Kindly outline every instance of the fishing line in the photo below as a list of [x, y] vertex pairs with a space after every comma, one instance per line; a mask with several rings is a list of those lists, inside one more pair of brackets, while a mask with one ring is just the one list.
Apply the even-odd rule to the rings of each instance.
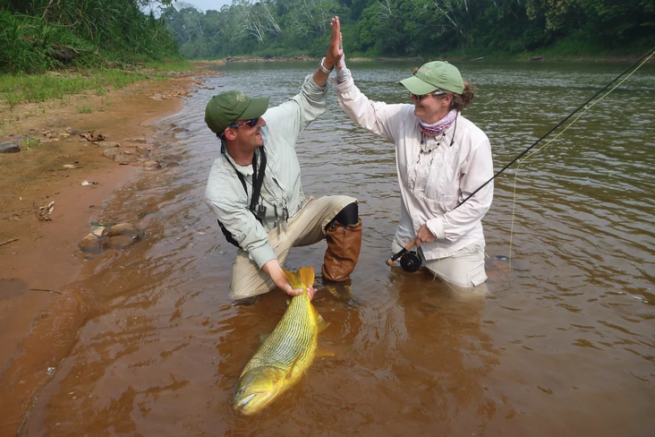
[[[510, 232], [509, 254], [508, 258], [509, 262], [510, 279], [511, 277], [511, 254], [513, 238], [513, 231], [515, 220], [516, 196], [516, 190], [518, 174], [521, 163], [521, 158], [529, 152], [547, 137], [574, 116], [575, 114], [584, 109], [578, 116], [553, 138], [526, 156], [525, 161], [529, 159], [535, 154], [551, 144], [572, 126], [588, 111], [595, 105], [601, 101], [627, 80], [655, 55], [655, 47], [653, 47], [606, 85], [546, 133], [507, 164], [500, 170], [463, 200], [455, 206], [453, 210], [458, 208], [466, 202], [515, 163], [519, 162], [514, 176], [512, 210], [512, 218]], [[398, 258], [408, 252], [408, 248], [404, 248], [387, 260], [387, 263], [395, 261]], [[598, 99], [594, 100], [623, 76], [630, 71], [632, 70], [628, 75]], [[200, 156], [216, 152], [210, 151], [197, 154], [194, 156]]]
[[[579, 111], [585, 107], [598, 96], [631, 69], [641, 62], [625, 79], [603, 96], [600, 100], [610, 93], [631, 76], [645, 63], [655, 54], [655, 46], [644, 55], [636, 61], [629, 67], [621, 73], [614, 79], [561, 121], [535, 142], [506, 165], [492, 177], [457, 205], [454, 209], [456, 209], [467, 201], [479, 191], [501, 174], [508, 168], [517, 161], [554, 131], [567, 121]], [[581, 117], [577, 117], [567, 128], [576, 122]], [[556, 137], [537, 151], [550, 144]], [[584, 113], [593, 105], [585, 109]]]
[[[552, 139], [526, 157], [526, 160], [550, 144], [573, 125], [583, 115], [592, 107], [612, 92], [629, 78], [655, 54], [655, 47], [653, 47], [606, 85], [546, 133], [507, 164], [500, 170], [463, 200], [455, 206], [453, 210], [458, 208], [510, 167], [513, 163], [519, 162], [515, 175], [513, 201], [512, 214], [512, 222], [510, 236], [510, 252], [509, 261], [511, 278], [511, 250], [516, 201], [516, 186], [518, 170], [520, 168], [520, 159], [553, 132], [561, 126], [582, 109], [585, 110]], [[635, 69], [627, 76], [600, 98], [590, 105], [592, 101], [633, 68]], [[408, 251], [404, 247], [403, 250], [393, 255], [390, 259], [396, 259]]]
[[[560, 125], [583, 107], [585, 108], [578, 116], [553, 138], [526, 156], [524, 162], [531, 158], [535, 154], [548, 146], [558, 138], [580, 119], [584, 114], [610, 94], [627, 80], [640, 68], [646, 63], [655, 55], [655, 47], [643, 56], [622, 73], [583, 105], [575, 111], [559, 124]], [[513, 235], [513, 231], [515, 220], [516, 192], [518, 173], [522, 162], [515, 158], [518, 163], [514, 176], [512, 210], [512, 218], [510, 231], [509, 254], [508, 258], [509, 262], [510, 281], [511, 279], [511, 262]], [[637, 64], [640, 64], [617, 84], [595, 101], [587, 106], [587, 104]], [[535, 144], [522, 153], [519, 157], [523, 155], [537, 144]], [[549, 133], [553, 131], [553, 128]]]

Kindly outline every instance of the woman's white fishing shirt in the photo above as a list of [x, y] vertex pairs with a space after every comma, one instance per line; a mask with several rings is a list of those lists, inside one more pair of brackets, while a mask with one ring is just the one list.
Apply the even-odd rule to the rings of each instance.
[[[447, 257], [470, 244], [484, 239], [481, 221], [491, 205], [493, 197], [493, 180], [457, 209], [456, 206], [493, 176], [493, 165], [490, 144], [486, 134], [470, 121], [459, 114], [455, 123], [447, 129], [440, 145], [430, 152], [421, 154], [421, 131], [418, 125], [418, 119], [414, 114], [414, 104], [388, 104], [369, 100], [355, 85], [351, 76], [343, 82], [335, 84], [338, 100], [341, 107], [354, 122], [368, 131], [393, 142], [396, 148], [396, 162], [401, 194], [401, 213], [394, 241], [403, 246], [415, 238], [423, 223], [436, 237], [436, 242], [421, 244], [425, 258], [429, 260]], [[441, 136], [436, 138], [426, 137], [427, 141], [436, 142]]]

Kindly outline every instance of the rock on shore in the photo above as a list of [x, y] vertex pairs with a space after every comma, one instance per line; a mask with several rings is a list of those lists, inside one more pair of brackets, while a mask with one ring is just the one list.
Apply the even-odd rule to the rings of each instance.
[[20, 147], [17, 143], [11, 142], [4, 142], [0, 143], [0, 153], [17, 153], [21, 151]]

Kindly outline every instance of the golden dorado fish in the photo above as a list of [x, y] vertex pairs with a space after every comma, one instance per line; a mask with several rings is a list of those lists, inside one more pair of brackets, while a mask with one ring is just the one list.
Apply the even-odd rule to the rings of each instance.
[[304, 289], [303, 293], [292, 298], [287, 310], [273, 332], [261, 343], [260, 347], [241, 373], [237, 386], [232, 407], [239, 412], [246, 415], [254, 414], [267, 406], [282, 393], [297, 382], [312, 363], [316, 353], [318, 332], [324, 329], [327, 325], [310, 301], [307, 289], [314, 281], [314, 269], [310, 267], [303, 267], [295, 274], [285, 270], [283, 271], [294, 289]]

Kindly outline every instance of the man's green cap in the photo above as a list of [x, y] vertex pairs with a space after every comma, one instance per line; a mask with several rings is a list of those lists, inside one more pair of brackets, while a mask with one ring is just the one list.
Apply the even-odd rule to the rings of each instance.
[[238, 91], [226, 91], [215, 96], [207, 103], [205, 114], [205, 122], [210, 129], [217, 134], [221, 133], [228, 127], [238, 120], [244, 120], [253, 119], [261, 116], [266, 112], [269, 102], [269, 98], [259, 98], [253, 99]]
[[427, 63], [420, 67], [416, 73], [411, 77], [398, 82], [407, 88], [412, 93], [416, 95], [424, 95], [439, 90], [446, 90], [460, 95], [464, 90], [464, 83], [459, 71], [456, 67], [447, 62], [437, 61]]

